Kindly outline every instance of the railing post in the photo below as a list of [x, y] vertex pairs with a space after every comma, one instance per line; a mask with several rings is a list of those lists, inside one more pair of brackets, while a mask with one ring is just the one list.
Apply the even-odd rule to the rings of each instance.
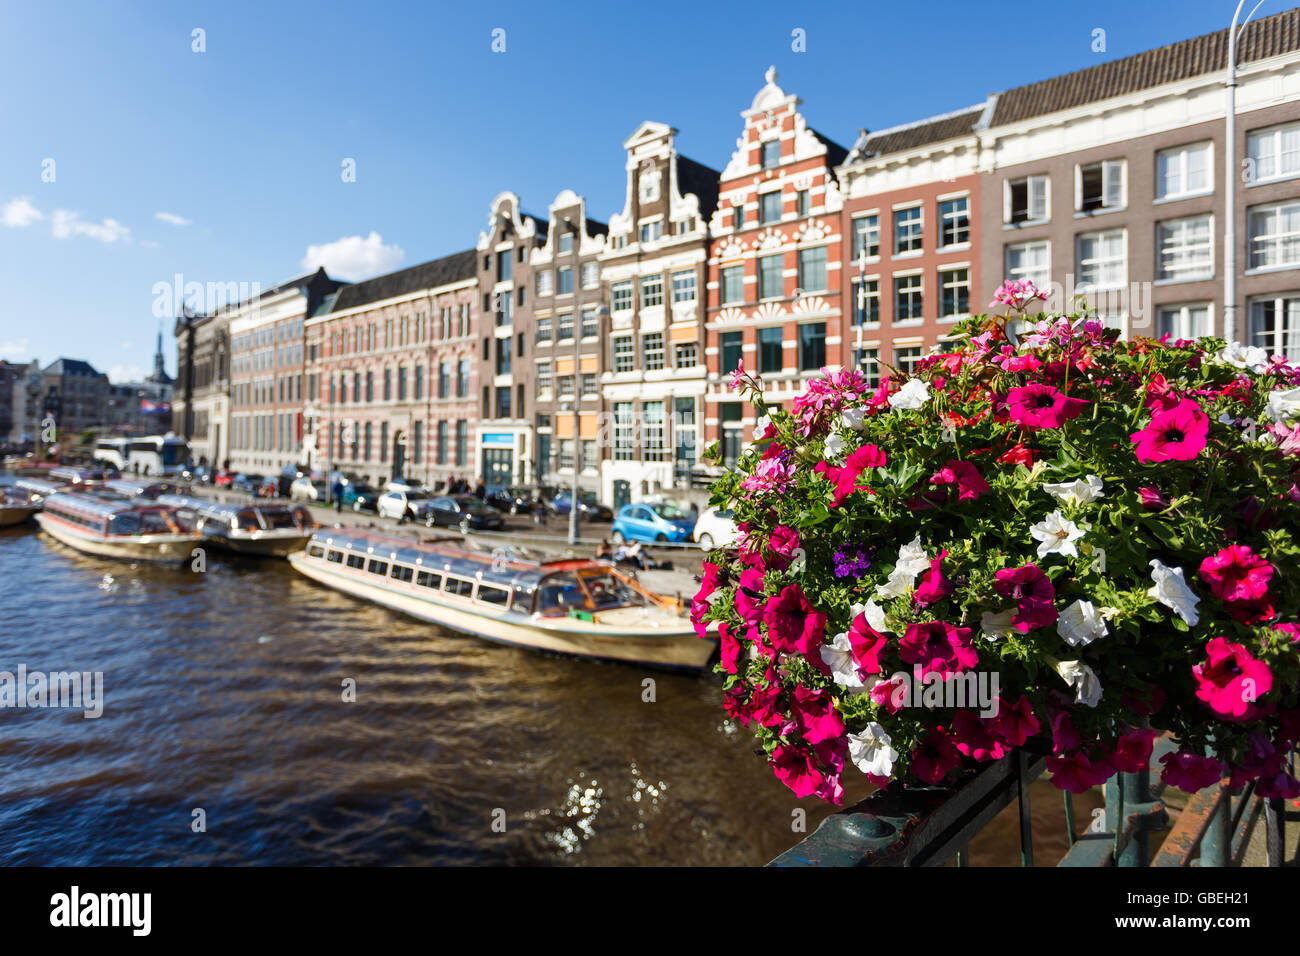
[[1220, 785], [1220, 798], [1212, 813], [1201, 843], [1198, 865], [1202, 867], [1227, 867], [1231, 865], [1232, 847], [1232, 825], [1231, 821], [1232, 801], [1232, 793], [1221, 780]]
[[1022, 867], [1033, 867], [1033, 849], [1032, 826], [1030, 807], [1030, 781], [1028, 769], [1028, 754], [1022, 749], [1017, 749], [1017, 772], [1018, 804], [1020, 831]]

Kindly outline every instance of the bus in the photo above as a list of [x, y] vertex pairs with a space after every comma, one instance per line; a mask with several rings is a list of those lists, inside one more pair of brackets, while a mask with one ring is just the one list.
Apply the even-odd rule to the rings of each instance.
[[130, 474], [161, 476], [173, 475], [183, 470], [190, 456], [190, 450], [186, 440], [170, 432], [165, 435], [122, 438], [101, 438], [96, 442], [94, 454], [95, 459], [115, 467], [125, 475]]

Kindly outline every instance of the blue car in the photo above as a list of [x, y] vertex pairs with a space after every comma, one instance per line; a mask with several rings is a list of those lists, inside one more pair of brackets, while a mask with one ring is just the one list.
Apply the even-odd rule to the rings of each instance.
[[613, 524], [613, 540], [617, 543], [628, 541], [653, 542], [687, 542], [692, 540], [695, 520], [675, 505], [666, 503], [642, 503], [623, 506], [618, 512]]

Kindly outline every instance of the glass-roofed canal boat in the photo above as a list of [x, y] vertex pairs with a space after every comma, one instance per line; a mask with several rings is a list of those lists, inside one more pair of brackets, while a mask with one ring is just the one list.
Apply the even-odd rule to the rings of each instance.
[[41, 529], [62, 543], [89, 554], [133, 560], [180, 562], [190, 558], [193, 549], [200, 539], [189, 516], [179, 509], [152, 503], [140, 505], [123, 498], [97, 497], [89, 493], [57, 492], [44, 499], [42, 511], [35, 517]]
[[41, 499], [33, 499], [30, 494], [11, 486], [6, 488], [0, 488], [0, 527], [6, 527], [16, 525], [26, 521], [41, 508]]
[[438, 625], [498, 642], [566, 654], [694, 671], [706, 667], [717, 648], [716, 641], [699, 638], [688, 620], [676, 614], [671, 600], [652, 593], [609, 565], [586, 559], [549, 560], [522, 548], [479, 549], [458, 538], [413, 541], [359, 528], [330, 528], [317, 531], [305, 550], [288, 556], [293, 568], [319, 583]]
[[157, 497], [157, 503], [189, 511], [195, 515], [195, 525], [205, 541], [237, 553], [259, 556], [283, 556], [302, 550], [318, 525], [303, 506], [276, 503], [231, 505], [187, 496], [164, 494]]

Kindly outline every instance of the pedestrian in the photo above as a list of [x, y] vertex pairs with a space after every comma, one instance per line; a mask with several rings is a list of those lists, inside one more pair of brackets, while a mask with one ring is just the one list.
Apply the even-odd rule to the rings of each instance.
[[336, 513], [341, 513], [344, 487], [340, 477], [336, 477], [331, 488], [331, 492]]
[[543, 495], [539, 495], [534, 504], [533, 515], [535, 524], [543, 529], [548, 529], [550, 504]]
[[486, 486], [483, 480], [480, 478], [477, 482], [473, 495], [481, 501], [485, 499], [486, 495]]

